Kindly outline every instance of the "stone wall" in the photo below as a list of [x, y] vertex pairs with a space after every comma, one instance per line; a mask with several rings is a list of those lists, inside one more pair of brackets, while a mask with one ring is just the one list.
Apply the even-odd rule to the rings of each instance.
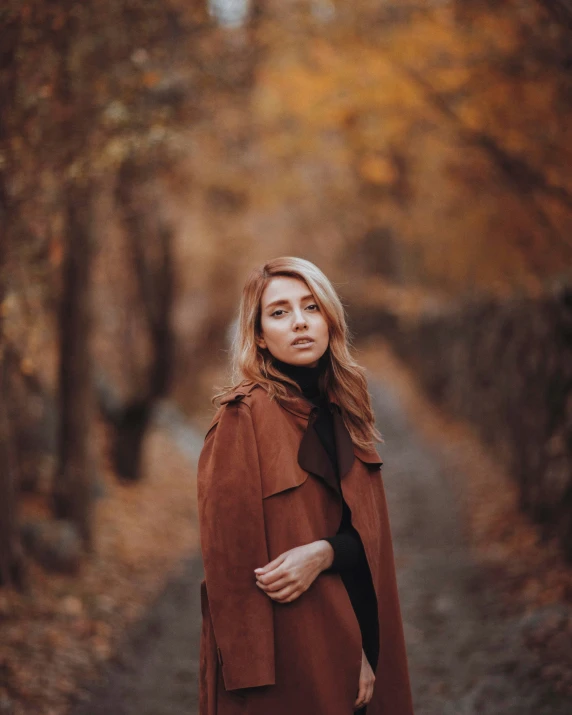
[[518, 482], [520, 490], [522, 508], [543, 526], [544, 533], [558, 536], [568, 556], [572, 560], [572, 289], [568, 286], [539, 299], [522, 299], [505, 302], [489, 301], [456, 306], [436, 314], [406, 319], [385, 310], [375, 316], [355, 315], [355, 325], [361, 335], [375, 331], [386, 336], [400, 358], [411, 367], [431, 399], [452, 416], [466, 420], [472, 424]]

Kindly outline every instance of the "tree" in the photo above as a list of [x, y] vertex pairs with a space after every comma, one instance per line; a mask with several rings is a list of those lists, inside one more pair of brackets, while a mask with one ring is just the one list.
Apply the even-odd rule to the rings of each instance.
[[[8, 585], [23, 586], [23, 563], [18, 531], [15, 464], [13, 457], [13, 445], [8, 413], [5, 348], [3, 325], [3, 305], [6, 280], [7, 248], [5, 241], [0, 241], [0, 248], [0, 585]], [[3, 225], [7, 212], [7, 202], [3, 184], [0, 184], [0, 221]]]
[[93, 131], [93, 104], [90, 92], [93, 58], [82, 42], [85, 24], [92, 16], [92, 12], [77, 13], [74, 2], [62, 2], [60, 8], [61, 15], [60, 30], [54, 34], [54, 45], [59, 62], [56, 84], [56, 93], [60, 108], [61, 118], [58, 133], [63, 180], [65, 213], [64, 254], [59, 315], [59, 395], [60, 417], [59, 442], [59, 465], [53, 495], [55, 517], [71, 521], [81, 538], [85, 549], [92, 547], [93, 453], [91, 430], [93, 411], [93, 381], [90, 348], [92, 321], [91, 298], [91, 269], [93, 249], [92, 195], [93, 178], [88, 168]]
[[91, 430], [93, 411], [93, 382], [90, 349], [90, 338], [92, 322], [91, 307], [90, 271], [92, 254], [91, 219], [91, 192], [89, 184], [83, 186], [75, 184], [69, 188], [67, 202], [67, 242], [63, 273], [63, 284], [59, 322], [60, 330], [59, 394], [60, 398], [59, 469], [54, 492], [54, 502], [56, 517], [69, 519], [74, 523], [86, 547], [90, 547], [92, 543], [93, 464]]
[[113, 414], [108, 414], [115, 426], [113, 457], [118, 474], [124, 479], [137, 480], [140, 476], [141, 452], [144, 438], [156, 401], [167, 394], [172, 376], [174, 341], [170, 322], [174, 291], [174, 272], [171, 228], [161, 219], [159, 210], [152, 198], [154, 185], [149, 178], [157, 172], [156, 164], [142, 165], [127, 157], [119, 172], [116, 191], [116, 199], [132, 258], [132, 263], [138, 287], [140, 302], [150, 339], [152, 354], [146, 390], [132, 399]]

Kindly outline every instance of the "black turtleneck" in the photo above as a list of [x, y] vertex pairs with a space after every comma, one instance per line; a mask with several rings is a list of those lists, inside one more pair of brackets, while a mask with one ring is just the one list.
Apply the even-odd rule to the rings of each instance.
[[[273, 363], [278, 370], [295, 381], [305, 398], [319, 409], [313, 425], [333, 465], [342, 499], [342, 519], [336, 535], [322, 539], [330, 543], [334, 552], [333, 563], [328, 571], [340, 574], [359, 624], [362, 637], [362, 644], [368, 660], [374, 671], [377, 665], [379, 649], [379, 633], [377, 613], [377, 601], [369, 567], [361, 539], [351, 520], [351, 511], [343, 498], [339, 474], [333, 419], [326, 393], [321, 388], [320, 379], [326, 365], [327, 358], [324, 354], [316, 367], [293, 365], [273, 358]], [[366, 710], [361, 710], [355, 715], [363, 715]]]
[[[314, 427], [331, 461], [339, 485], [339, 473], [333, 420], [327, 397], [320, 385], [320, 378], [324, 371], [326, 364], [326, 359], [324, 355], [315, 367], [288, 364], [273, 357], [273, 363], [282, 373], [295, 381], [306, 399], [319, 409], [314, 423]], [[340, 572], [358, 567], [363, 567], [367, 563], [361, 540], [357, 532], [351, 524], [351, 511], [342, 496], [342, 518], [337, 534], [331, 537], [324, 537], [331, 545], [334, 551], [334, 559], [331, 567], [331, 571]]]

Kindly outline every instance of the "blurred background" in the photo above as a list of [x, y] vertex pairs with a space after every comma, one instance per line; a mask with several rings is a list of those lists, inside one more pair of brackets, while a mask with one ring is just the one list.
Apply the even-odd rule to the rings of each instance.
[[570, 714], [572, 703], [572, 6], [568, 0], [401, 0], [89, 0], [3, 0], [0, 20], [0, 713], [196, 714], [197, 708], [200, 558], [195, 513], [194, 472], [216, 385], [225, 384], [230, 331], [243, 282], [251, 268], [277, 255], [297, 255], [315, 262], [332, 279], [347, 309], [357, 359], [367, 367], [380, 432], [417, 715]]

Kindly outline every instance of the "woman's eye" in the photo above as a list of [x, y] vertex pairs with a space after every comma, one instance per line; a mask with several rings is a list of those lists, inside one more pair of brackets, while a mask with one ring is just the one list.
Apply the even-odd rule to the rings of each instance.
[[[287, 312], [283, 309], [277, 309], [270, 314], [271, 317], [281, 317], [282, 313], [283, 314]], [[319, 306], [316, 304], [311, 304], [305, 307], [306, 310], [311, 310], [315, 312], [315, 311], [319, 310]]]

